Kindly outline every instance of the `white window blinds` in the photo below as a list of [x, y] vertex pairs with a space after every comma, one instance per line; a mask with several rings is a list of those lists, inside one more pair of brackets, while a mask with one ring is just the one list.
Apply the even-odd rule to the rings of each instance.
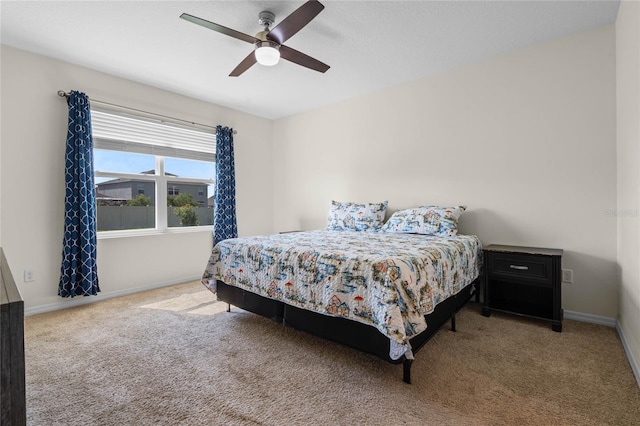
[[94, 148], [116, 151], [121, 151], [213, 162], [215, 158], [215, 133], [170, 123], [99, 110], [91, 109]]

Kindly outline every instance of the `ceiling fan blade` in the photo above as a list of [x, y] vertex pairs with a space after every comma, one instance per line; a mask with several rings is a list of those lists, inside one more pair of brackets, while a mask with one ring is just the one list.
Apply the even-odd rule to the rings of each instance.
[[309, 56], [294, 49], [290, 48], [286, 46], [280, 46], [280, 54], [282, 58], [297, 64], [322, 73], [326, 72], [330, 68], [331, 67]]
[[200, 18], [191, 15], [186, 13], [181, 13], [180, 18], [204, 27], [218, 32], [252, 44], [259, 41], [257, 38], [223, 26]]
[[255, 56], [254, 51], [251, 51], [251, 52], [228, 76], [235, 77], [239, 76], [243, 73], [256, 63], [256, 59]]
[[305, 26], [325, 8], [318, 0], [309, 0], [283, 20], [267, 34], [267, 38], [280, 44], [282, 44], [288, 39], [294, 35]]

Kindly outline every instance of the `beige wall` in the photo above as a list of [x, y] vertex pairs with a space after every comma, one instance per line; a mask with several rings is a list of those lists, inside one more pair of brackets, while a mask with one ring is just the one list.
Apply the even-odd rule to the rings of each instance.
[[382, 91], [276, 121], [274, 131], [275, 230], [324, 228], [330, 200], [372, 201], [387, 200], [392, 210], [427, 204], [469, 206], [461, 221], [462, 232], [478, 234], [484, 244], [495, 243], [564, 248], [563, 268], [574, 269], [574, 284], [563, 284], [563, 308], [568, 310], [612, 318], [618, 317], [616, 254], [616, 219], [605, 212], [616, 209], [615, 33], [613, 24]]
[[[636, 369], [640, 367], [640, 229], [639, 225], [640, 213], [640, 154], [640, 3], [633, 1], [621, 1], [616, 24], [617, 106], [618, 208], [622, 214], [618, 219], [618, 262], [620, 267], [619, 326], [623, 333], [631, 359], [635, 359]], [[640, 371], [636, 370], [637, 377], [640, 383]]]
[[[64, 156], [67, 116], [66, 101], [55, 94], [59, 89], [84, 91], [92, 98], [197, 122], [228, 125], [238, 130], [235, 140], [238, 223], [240, 235], [270, 233], [273, 229], [272, 207], [273, 191], [271, 179], [257, 179], [256, 176], [272, 176], [272, 147], [270, 139], [263, 136], [271, 134], [273, 125], [271, 121], [218, 106], [8, 47], [2, 45], [1, 56], [2, 109], [0, 189], [2, 196], [1, 215], [2, 243], [15, 275], [27, 309], [75, 303], [57, 296], [62, 244], [64, 188]], [[102, 295], [128, 292], [160, 284], [195, 278], [202, 274], [211, 248], [211, 232], [199, 232], [102, 240], [98, 241], [98, 268]], [[22, 283], [22, 270], [32, 268], [36, 274], [36, 282]]]

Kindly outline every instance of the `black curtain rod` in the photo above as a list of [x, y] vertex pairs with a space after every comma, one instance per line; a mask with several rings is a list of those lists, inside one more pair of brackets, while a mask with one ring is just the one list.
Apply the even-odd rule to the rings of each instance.
[[[171, 120], [173, 121], [186, 123], [216, 130], [216, 127], [181, 119], [154, 113], [133, 108], [119, 105], [95, 99], [89, 99], [94, 102], [114, 107], [137, 112]], [[71, 94], [61, 90], [57, 91], [58, 96], [68, 98]], [[237, 130], [233, 130], [233, 135], [237, 134]]]

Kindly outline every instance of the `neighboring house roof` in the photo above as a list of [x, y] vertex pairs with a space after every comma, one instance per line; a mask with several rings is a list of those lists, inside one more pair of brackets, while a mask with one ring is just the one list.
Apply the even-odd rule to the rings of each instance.
[[[151, 169], [151, 170], [140, 172], [140, 174], [155, 175], [155, 169]], [[164, 175], [167, 176], [179, 177], [178, 176], [178, 175], [170, 173], [169, 173], [165, 171]]]
[[[100, 186], [106, 184], [122, 183], [131, 182], [136, 182], [140, 181], [136, 179], [124, 178], [117, 178], [115, 179], [111, 179], [97, 184], [95, 185]], [[187, 185], [198, 185], [202, 184], [204, 185], [208, 185], [208, 182], [194, 183], [180, 182], [180, 184]], [[155, 175], [155, 169], [146, 171], [140, 172], [140, 174], [151, 175]], [[165, 171], [165, 176], [179, 177], [178, 175], [166, 172]]]
[[125, 198], [109, 196], [105, 194], [98, 191], [96, 191], [95, 198], [98, 199], [105, 200], [122, 201], [126, 201], [126, 199]]

